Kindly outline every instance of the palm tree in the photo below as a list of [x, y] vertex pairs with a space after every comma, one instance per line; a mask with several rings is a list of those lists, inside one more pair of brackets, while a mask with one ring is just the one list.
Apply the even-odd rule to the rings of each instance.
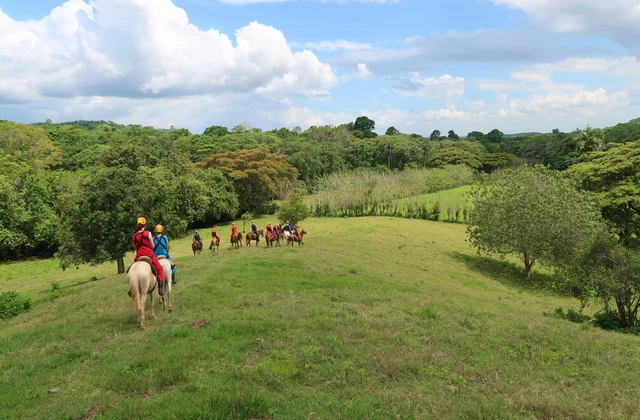
[[599, 129], [588, 126], [584, 129], [578, 131], [575, 137], [576, 145], [577, 149], [581, 154], [593, 151], [599, 151], [604, 149], [605, 144], [604, 140], [603, 131]]

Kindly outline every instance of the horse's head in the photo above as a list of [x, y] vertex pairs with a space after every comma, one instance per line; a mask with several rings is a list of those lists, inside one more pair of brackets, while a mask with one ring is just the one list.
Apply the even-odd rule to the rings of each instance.
[[303, 229], [300, 233], [301, 237], [302, 236], [306, 234], [308, 233]]
[[264, 231], [265, 230], [261, 229], [259, 230], [258, 231], [259, 235], [265, 236], [264, 235]]

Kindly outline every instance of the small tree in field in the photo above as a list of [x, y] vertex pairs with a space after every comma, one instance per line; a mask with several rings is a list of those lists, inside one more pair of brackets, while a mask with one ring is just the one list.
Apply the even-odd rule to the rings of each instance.
[[241, 218], [243, 222], [243, 233], [247, 232], [246, 231], [246, 224], [253, 218], [253, 214], [249, 212], [246, 212], [242, 214]]
[[308, 206], [304, 202], [301, 196], [297, 194], [293, 194], [289, 197], [288, 201], [281, 206], [279, 211], [278, 216], [280, 220], [289, 220], [294, 227], [296, 224], [309, 217], [310, 211]]
[[625, 248], [611, 235], [604, 233], [597, 236], [582, 249], [571, 262], [560, 270], [556, 287], [580, 299], [583, 307], [596, 298], [603, 303], [607, 312], [612, 311], [612, 300], [615, 305], [620, 327], [627, 328], [638, 324], [638, 312], [640, 308], [640, 253]]
[[556, 172], [537, 166], [503, 171], [497, 181], [478, 185], [473, 188], [470, 194], [472, 203], [467, 231], [471, 243], [480, 253], [505, 255], [514, 253], [520, 256], [525, 266], [525, 278], [530, 278], [532, 268], [537, 261], [550, 264], [570, 260], [578, 249], [600, 229], [602, 222], [596, 205], [583, 193], [576, 190], [571, 183]]

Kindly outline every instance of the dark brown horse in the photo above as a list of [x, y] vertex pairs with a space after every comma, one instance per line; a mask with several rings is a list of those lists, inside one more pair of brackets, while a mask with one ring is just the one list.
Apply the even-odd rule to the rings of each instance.
[[294, 234], [289, 235], [287, 239], [287, 245], [289, 245], [289, 243], [292, 247], [294, 242], [298, 242], [299, 246], [304, 244], [302, 240], [303, 236], [307, 233], [304, 229], [300, 232], [300, 238], [299, 238]]
[[242, 233], [238, 232], [235, 233], [235, 234], [231, 236], [231, 240], [230, 241], [232, 246], [238, 247], [236, 248], [242, 247], [242, 242], [243, 238]]
[[211, 241], [209, 250], [218, 250], [219, 248], [220, 241], [217, 237], [213, 237]]
[[279, 237], [277, 240], [275, 235], [268, 231], [267, 232], [265, 236], [266, 247], [273, 247], [273, 244], [275, 241], [276, 245], [276, 246], [280, 246]]
[[258, 232], [258, 236], [252, 232], [247, 233], [246, 238], [246, 246], [251, 246], [251, 241], [254, 240], [256, 241], [256, 246], [257, 246], [259, 241], [259, 235], [260, 236], [264, 236], [263, 229], [256, 231]]
[[197, 253], [201, 253], [202, 249], [200, 242], [194, 240], [192, 243], [192, 250], [194, 254], [195, 256], [196, 254]]

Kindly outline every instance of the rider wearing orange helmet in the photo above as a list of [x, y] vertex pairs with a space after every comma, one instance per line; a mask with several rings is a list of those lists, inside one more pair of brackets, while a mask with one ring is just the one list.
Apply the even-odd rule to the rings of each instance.
[[299, 231], [299, 225], [296, 224], [295, 228], [293, 230], [293, 234], [296, 235], [297, 240], [300, 241], [301, 241], [301, 237]]
[[147, 219], [141, 216], [137, 221], [137, 226], [138, 230], [133, 235], [132, 240], [136, 248], [136, 255], [133, 261], [137, 262], [140, 257], [146, 257], [150, 258], [157, 273], [158, 291], [161, 296], [164, 296], [163, 285], [164, 287], [165, 274], [161, 265], [155, 256], [152, 233], [146, 229]]
[[232, 223], [232, 231], [230, 237], [230, 239], [233, 239], [234, 235], [238, 232], [238, 229], [235, 223]]
[[266, 226], [266, 228], [267, 232], [271, 234], [272, 238], [275, 238], [274, 232], [272, 227], [270, 223], [269, 222]]
[[164, 233], [164, 227], [159, 223], [155, 228], [155, 230], [157, 235], [154, 239], [154, 252], [156, 257], [163, 256], [167, 258], [171, 261], [172, 269], [172, 283], [174, 286], [177, 282], [176, 277], [176, 267], [169, 253], [169, 248], [168, 237]]
[[212, 229], [211, 233], [211, 237], [217, 239], [220, 244], [221, 240], [221, 239], [216, 229], [216, 227], [215, 225]]

